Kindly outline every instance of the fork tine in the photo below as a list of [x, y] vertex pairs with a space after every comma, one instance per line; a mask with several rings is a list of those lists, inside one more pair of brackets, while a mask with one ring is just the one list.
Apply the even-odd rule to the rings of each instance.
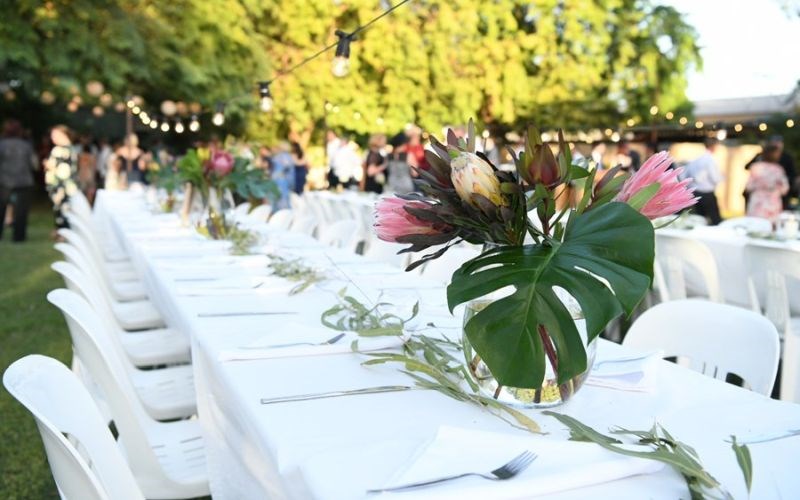
[[524, 461], [531, 453], [527, 450], [526, 450], [506, 464], [505, 469], [514, 470], [518, 464]]
[[523, 459], [514, 464], [512, 472], [513, 474], [517, 474], [521, 472], [527, 468], [537, 457], [537, 455], [529, 452]]

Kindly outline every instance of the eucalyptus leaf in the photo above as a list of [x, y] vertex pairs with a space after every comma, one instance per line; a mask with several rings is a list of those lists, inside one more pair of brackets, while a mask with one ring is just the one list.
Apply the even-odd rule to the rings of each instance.
[[737, 461], [742, 472], [743, 476], [748, 492], [751, 491], [753, 475], [753, 470], [752, 459], [748, 445], [738, 443], [735, 436], [731, 436], [732, 442], [732, 448], [735, 454]]

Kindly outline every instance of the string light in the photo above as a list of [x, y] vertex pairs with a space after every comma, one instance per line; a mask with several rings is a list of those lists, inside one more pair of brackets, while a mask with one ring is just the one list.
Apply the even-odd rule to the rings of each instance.
[[216, 126], [221, 126], [225, 123], [224, 108], [224, 103], [218, 103], [216, 110], [212, 118], [212, 123]]
[[650, 114], [654, 116], [658, 114], [659, 109], [658, 106], [654, 105], [650, 107]]
[[134, 106], [131, 110], [132, 113], [136, 115], [137, 115], [142, 111], [140, 107], [138, 106]]
[[166, 121], [162, 123], [160, 128], [162, 132], [169, 132], [170, 128], [170, 126], [168, 122]]
[[702, 129], [704, 125], [704, 123], [703, 122], [698, 120], [698, 121], [695, 122], [695, 128], [700, 129]]
[[104, 110], [102, 106], [97, 105], [92, 108], [92, 112], [94, 116], [99, 117], [103, 116], [105, 111]]
[[688, 123], [688, 119], [684, 116], [682, 116], [681, 118], [680, 116], [679, 122], [681, 125], [685, 125]]
[[786, 127], [789, 128], [793, 128], [795, 124], [794, 120], [790, 118], [786, 120]]
[[613, 134], [613, 130], [610, 128], [606, 128], [604, 132], [606, 136], [611, 136]]
[[150, 124], [150, 118], [145, 114], [147, 113], [142, 113], [141, 118], [142, 123], [146, 126]]
[[766, 123], [763, 122], [758, 125], [759, 130], [763, 132], [764, 131], [766, 131], [768, 127]]
[[133, 98], [129, 98], [126, 103], [127, 107], [132, 109], [135, 105], [136, 107], [136, 103]]
[[273, 99], [272, 99], [269, 87], [269, 82], [259, 82], [260, 107], [263, 112], [268, 112], [272, 110], [273, 106]]
[[617, 132], [613, 132], [611, 135], [611, 140], [614, 142], [619, 142], [621, 138], [619, 133]]
[[743, 126], [741, 123], [737, 123], [736, 125], [735, 123], [734, 129], [736, 132], [740, 132], [743, 130]]
[[189, 125], [189, 129], [191, 132], [195, 132], [199, 131], [200, 127], [200, 124], [197, 115], [192, 115], [191, 120]]
[[727, 137], [727, 130], [723, 128], [723, 129], [718, 130], [716, 134], [716, 139], [720, 141], [724, 141]]
[[674, 113], [670, 111], [665, 114], [665, 118], [668, 120], [670, 120], [674, 118]]
[[632, 118], [631, 118], [626, 121], [628, 127], [633, 127], [635, 124], [635, 120]]
[[344, 77], [349, 73], [350, 65], [350, 42], [353, 40], [352, 35], [338, 29], [335, 33], [338, 38], [336, 46], [335, 56], [332, 62], [332, 72], [335, 77]]
[[177, 120], [174, 129], [176, 133], [181, 134], [185, 131], [183, 123], [179, 120]]
[[150, 121], [149, 125], [151, 129], [155, 129], [158, 128], [158, 124], [157, 120], [154, 120]]

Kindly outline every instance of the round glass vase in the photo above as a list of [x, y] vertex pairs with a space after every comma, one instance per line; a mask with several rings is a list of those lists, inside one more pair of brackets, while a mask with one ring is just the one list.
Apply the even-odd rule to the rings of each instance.
[[204, 235], [215, 240], [227, 238], [230, 227], [228, 222], [232, 217], [232, 200], [229, 193], [226, 193], [217, 188], [211, 188], [207, 193], [202, 196], [203, 207], [201, 211], [199, 219], [195, 223], [199, 232]]
[[[499, 385], [486, 364], [471, 345], [465, 331], [462, 336], [462, 346], [469, 375], [477, 385], [482, 395], [492, 398], [502, 403], [519, 408], [547, 408], [561, 405], [573, 397], [584, 384], [593, 366], [596, 354], [596, 341], [588, 342], [584, 317], [579, 308], [572, 307], [568, 303], [568, 308], [580, 334], [587, 358], [587, 370], [561, 384], [557, 383], [557, 371], [553, 365], [557, 363], [557, 354], [554, 348], [550, 349], [555, 359], [546, 356], [544, 380], [539, 388], [519, 388]], [[463, 326], [476, 314], [491, 303], [494, 299], [478, 299], [467, 303], [464, 314]], [[548, 337], [547, 342], [552, 343]]]

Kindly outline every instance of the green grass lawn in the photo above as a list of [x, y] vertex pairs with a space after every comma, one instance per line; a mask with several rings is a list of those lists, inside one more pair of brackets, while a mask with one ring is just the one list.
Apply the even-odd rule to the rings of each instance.
[[[0, 355], [0, 372], [4, 372], [8, 365], [19, 358], [34, 353], [50, 356], [67, 363], [71, 360], [71, 344], [64, 320], [56, 308], [47, 302], [45, 296], [52, 289], [63, 286], [63, 280], [48, 266], [59, 258], [50, 236], [53, 226], [52, 214], [45, 198], [36, 203], [31, 215], [27, 243], [10, 243], [11, 229], [6, 227], [0, 246]], [[0, 499], [57, 499], [58, 495], [45, 456], [41, 440], [32, 416], [2, 388], [0, 392]]]

